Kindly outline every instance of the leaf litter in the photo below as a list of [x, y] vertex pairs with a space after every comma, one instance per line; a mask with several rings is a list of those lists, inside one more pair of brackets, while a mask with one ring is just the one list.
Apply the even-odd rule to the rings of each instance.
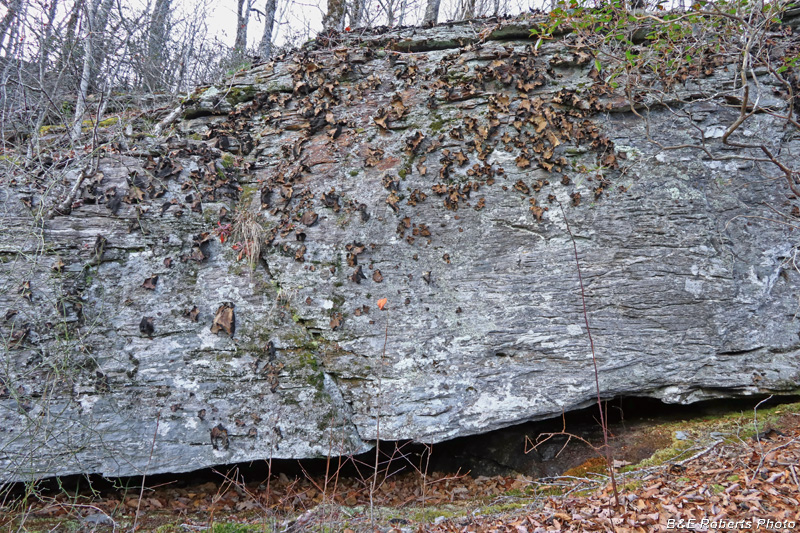
[[[74, 492], [39, 490], [17, 498], [6, 498], [0, 513], [0, 526], [13, 526], [20, 531], [39, 531], [99, 516], [110, 520], [95, 524], [95, 531], [112, 531], [131, 524], [138, 509], [139, 532], [160, 528], [164, 531], [216, 531], [214, 524], [241, 524], [239, 531], [293, 531], [472, 532], [609, 531], [633, 533], [667, 530], [670, 520], [686, 524], [693, 520], [697, 530], [742, 530], [789, 531], [788, 523], [800, 524], [800, 403], [773, 408], [774, 416], [754, 427], [744, 414], [723, 427], [718, 423], [680, 423], [674, 442], [689, 443], [658, 452], [653, 458], [630, 467], [627, 461], [618, 461], [622, 507], [615, 507], [602, 458], [596, 457], [556, 478], [535, 479], [522, 475], [476, 476], [460, 473], [425, 473], [424, 463], [404, 472], [383, 472], [374, 495], [380, 518], [373, 528], [367, 517], [371, 484], [367, 467], [354, 458], [331, 458], [326, 474], [310, 474], [301, 466], [302, 474], [291, 476], [281, 472], [257, 481], [246, 481], [236, 468], [216, 472], [216, 481], [192, 482], [190, 478], [148, 484], [140, 494], [139, 487], [90, 488]], [[362, 476], [340, 474], [347, 462], [363, 471]]]

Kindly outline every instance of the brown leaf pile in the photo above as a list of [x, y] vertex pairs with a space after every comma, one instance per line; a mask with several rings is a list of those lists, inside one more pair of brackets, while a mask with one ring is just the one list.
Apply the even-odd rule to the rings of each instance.
[[727, 443], [719, 442], [687, 461], [662, 467], [638, 480], [622, 487], [620, 497], [623, 508], [615, 509], [610, 486], [584, 497], [550, 498], [541, 510], [513, 517], [447, 521], [424, 530], [440, 532], [507, 532], [520, 533], [546, 531], [613, 531], [620, 533], [677, 530], [719, 531], [740, 530], [785, 531], [794, 530], [800, 523], [800, 430], [795, 429], [792, 435], [769, 432], [747, 442]]
[[[434, 473], [423, 477], [415, 470], [380, 477], [373, 495], [375, 506], [391, 510], [394, 517], [379, 530], [460, 533], [571, 531], [612, 531], [620, 533], [663, 531], [793, 531], [800, 523], [800, 415], [788, 415], [789, 423], [782, 425], [786, 434], [773, 430], [745, 440], [721, 439], [683, 461], [618, 475], [621, 506], [617, 509], [610, 486], [600, 486], [585, 477], [559, 478], [545, 484], [522, 476], [472, 477], [468, 475]], [[236, 470], [219, 474], [218, 481], [156, 485], [140, 494], [122, 490], [84, 491], [80, 496], [63, 492], [26, 505], [26, 515], [60, 521], [84, 514], [87, 509], [108, 514], [118, 521], [130, 520], [138, 509], [144, 529], [167, 520], [201, 525], [216, 521], [257, 522], [268, 516], [288, 526], [301, 518], [309, 529], [320, 514], [329, 522], [332, 516], [349, 517], [339, 530], [372, 531], [372, 526], [362, 510], [369, 508], [371, 480], [367, 471], [361, 477], [329, 475], [273, 476], [259, 482], [244, 482]], [[458, 518], [429, 520], [444, 509], [463, 509]], [[414, 522], [421, 509], [427, 509], [428, 522]], [[566, 495], [542, 496], [557, 490]], [[340, 465], [337, 459], [330, 472], [336, 472]]]

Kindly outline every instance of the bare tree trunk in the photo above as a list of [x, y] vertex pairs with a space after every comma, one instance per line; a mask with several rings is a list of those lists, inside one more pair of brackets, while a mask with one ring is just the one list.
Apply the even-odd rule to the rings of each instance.
[[463, 4], [462, 3], [462, 8], [461, 13], [459, 18], [463, 20], [475, 18], [475, 12], [476, 0], [465, 0]]
[[266, 60], [270, 57], [272, 50], [273, 33], [277, 4], [277, 0], [267, 0], [266, 2], [264, 14], [265, 18], [265, 24], [258, 52], [262, 59]]
[[423, 25], [435, 25], [438, 20], [440, 5], [441, 0], [428, 0], [423, 20]]
[[99, 6], [96, 10], [92, 25], [92, 31], [93, 45], [92, 43], [93, 56], [91, 64], [90, 87], [90, 92], [97, 92], [98, 88], [96, 84], [98, 80], [100, 70], [108, 54], [106, 47], [107, 28], [110, 11], [114, 4], [114, 0], [105, 1], [100, 0]]
[[395, 12], [394, 0], [379, 0], [380, 4], [383, 9], [387, 19], [387, 25], [390, 27], [394, 26]]
[[398, 19], [398, 26], [403, 26], [407, 13], [408, 1], [406, 0], [401, 0], [400, 9], [400, 13]]
[[[17, 21], [22, 20], [21, 13], [23, 6], [23, 0], [12, 0], [10, 3], [2, 2], [7, 7], [7, 11], [0, 23], [0, 53], [5, 49], [4, 42], [8, 34], [9, 40], [8, 49], [10, 49], [13, 32], [12, 30], [11, 32], [12, 24], [16, 18]], [[6, 57], [10, 57], [8, 53]]]
[[76, 0], [73, 6], [66, 24], [66, 29], [65, 36], [60, 47], [58, 59], [55, 70], [60, 72], [66, 69], [73, 59], [73, 55], [76, 48], [76, 34], [79, 21], [84, 8], [85, 0]]
[[169, 40], [169, 17], [171, 5], [171, 0], [156, 0], [150, 19], [148, 31], [148, 50], [145, 69], [145, 83], [151, 90], [164, 87], [164, 73], [166, 69], [165, 58], [168, 54], [166, 50]]
[[346, 4], [345, 0], [327, 0], [327, 12], [323, 19], [323, 26], [324, 30], [342, 31], [344, 28], [344, 22], [346, 10]]
[[97, 51], [98, 44], [101, 43], [109, 13], [114, 0], [94, 0], [88, 10], [86, 17], [88, 32], [85, 45], [82, 70], [75, 108], [74, 123], [70, 132], [70, 137], [74, 142], [80, 138], [83, 115], [86, 110], [86, 100], [92, 80], [92, 75], [94, 68], [94, 61]]
[[252, 4], [252, 0], [238, 0], [237, 7], [237, 28], [236, 37], [234, 45], [234, 49], [237, 54], [242, 55], [246, 52], [247, 46], [247, 28], [249, 21], [250, 12]]
[[364, 12], [364, 0], [353, 0], [350, 5], [350, 26], [354, 28], [359, 26]]
[[53, 30], [56, 14], [57, 0], [50, 0], [47, 10], [47, 17], [40, 47], [39, 68], [39, 80], [43, 85], [49, 62], [49, 58], [53, 37]]

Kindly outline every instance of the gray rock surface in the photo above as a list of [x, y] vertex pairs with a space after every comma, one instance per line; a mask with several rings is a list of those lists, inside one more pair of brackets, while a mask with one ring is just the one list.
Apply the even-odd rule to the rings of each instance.
[[[188, 471], [225, 463], [357, 453], [371, 449], [376, 438], [436, 442], [548, 417], [594, 402], [594, 379], [573, 251], [564, 217], [575, 235], [604, 396], [640, 395], [677, 403], [761, 393], [796, 394], [800, 385], [800, 279], [796, 228], [773, 221], [799, 204], [766, 168], [745, 160], [713, 160], [700, 150], [663, 150], [646, 136], [666, 146], [700, 142], [701, 131], [712, 151], [724, 153], [720, 137], [737, 113], [722, 98], [733, 71], [722, 64], [709, 76], [676, 86], [649, 109], [649, 127], [621, 95], [606, 92], [591, 78], [592, 63], [565, 39], [546, 43], [536, 54], [517, 23], [480, 33], [465, 25], [366, 36], [362, 46], [327, 43], [242, 72], [224, 86], [201, 89], [189, 100], [172, 136], [105, 153], [94, 176], [87, 178], [70, 213], [44, 214], [79, 178], [56, 165], [38, 179], [2, 178], [0, 257], [2, 356], [0, 360], [0, 478], [7, 481], [77, 473], [117, 476]], [[753, 117], [741, 135], [762, 139], [789, 157], [800, 150], [798, 137], [784, 136], [778, 119], [765, 114]], [[252, 270], [241, 254], [254, 235], [262, 248]], [[762, 94], [785, 106], [768, 85]]]

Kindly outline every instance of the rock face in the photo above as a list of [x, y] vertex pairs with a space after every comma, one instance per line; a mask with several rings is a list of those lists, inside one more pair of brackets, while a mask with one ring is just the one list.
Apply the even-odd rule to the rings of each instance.
[[[732, 67], [716, 64], [704, 77], [673, 86], [659, 102], [633, 114], [624, 96], [597, 82], [591, 54], [568, 36], [533, 49], [524, 23], [499, 25], [477, 34], [467, 25], [377, 34], [343, 45], [327, 42], [238, 74], [227, 85], [200, 90], [185, 103], [184, 117], [170, 137], [123, 147], [108, 144], [95, 174], [86, 171], [70, 209], [47, 211], [80, 179], [78, 171], [54, 164], [45, 176], [23, 180], [8, 172], [4, 179], [0, 266], [3, 349], [0, 373], [0, 475], [6, 481], [76, 473], [116, 476], [187, 471], [222, 463], [358, 453], [372, 448], [375, 439], [435, 442], [547, 417], [593, 402], [595, 386], [569, 223], [577, 245], [603, 396], [640, 395], [676, 402], [759, 393], [797, 393], [800, 380], [798, 239], [793, 227], [773, 220], [797, 204], [783, 182], [766, 179], [771, 171], [745, 160], [713, 160], [700, 150], [662, 150], [658, 145], [699, 144], [701, 134], [711, 151], [720, 150], [722, 134], [738, 113], [716, 92], [733, 78]], [[800, 151], [798, 138], [784, 135], [778, 119], [765, 113], [751, 118], [741, 136], [759, 138], [788, 154]], [[764, 96], [785, 107], [774, 86], [761, 86]]]

